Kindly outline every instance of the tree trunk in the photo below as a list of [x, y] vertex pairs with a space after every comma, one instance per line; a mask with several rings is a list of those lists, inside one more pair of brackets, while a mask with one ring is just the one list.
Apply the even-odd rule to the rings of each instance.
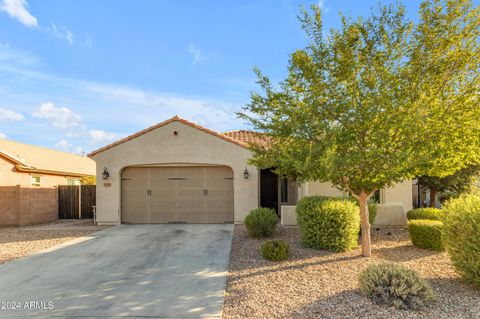
[[362, 250], [362, 255], [365, 257], [371, 257], [371, 245], [370, 228], [369, 217], [368, 204], [367, 204], [369, 196], [365, 193], [361, 192], [358, 198], [360, 208], [361, 226]]
[[436, 196], [437, 190], [434, 188], [430, 188], [430, 207], [435, 208], [436, 206]]

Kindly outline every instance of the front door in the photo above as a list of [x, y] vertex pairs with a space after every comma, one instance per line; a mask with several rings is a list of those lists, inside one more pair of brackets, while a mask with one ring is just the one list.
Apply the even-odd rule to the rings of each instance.
[[260, 207], [272, 208], [278, 213], [278, 176], [269, 169], [262, 169], [260, 172]]

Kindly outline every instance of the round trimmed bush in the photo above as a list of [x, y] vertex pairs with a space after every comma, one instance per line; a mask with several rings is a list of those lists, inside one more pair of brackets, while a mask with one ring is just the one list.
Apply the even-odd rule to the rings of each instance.
[[425, 220], [420, 219], [408, 221], [408, 228], [411, 240], [414, 246], [421, 248], [429, 249], [434, 250], [444, 250], [444, 246], [442, 240], [442, 234], [443, 222], [436, 220]]
[[407, 218], [409, 221], [412, 220], [416, 220], [420, 219], [425, 220], [437, 220], [441, 221], [444, 217], [444, 213], [439, 209], [435, 208], [417, 208], [407, 212]]
[[446, 249], [454, 266], [457, 271], [465, 280], [474, 284], [480, 288], [480, 196], [476, 195], [465, 195], [455, 199], [450, 200], [444, 207], [446, 214], [443, 231], [443, 238]]
[[316, 196], [302, 198], [297, 204], [297, 220], [301, 234], [302, 243], [307, 246], [316, 249], [325, 249], [333, 251], [346, 251], [356, 247], [358, 244], [358, 232], [360, 225], [360, 219], [359, 208], [352, 201]]
[[279, 261], [288, 259], [290, 255], [290, 249], [288, 244], [281, 240], [270, 240], [265, 242], [264, 242], [261, 247], [261, 252], [263, 257], [266, 259], [274, 261]]
[[275, 229], [278, 220], [276, 212], [272, 209], [268, 208], [258, 208], [251, 211], [247, 216], [244, 221], [247, 229], [248, 235], [255, 238], [268, 237], [272, 235]]
[[419, 309], [433, 302], [435, 298], [431, 288], [424, 279], [420, 278], [416, 272], [403, 266], [392, 263], [382, 263], [378, 264], [371, 264], [360, 273], [359, 280], [359, 285], [362, 292], [375, 303], [390, 306], [401, 309]]

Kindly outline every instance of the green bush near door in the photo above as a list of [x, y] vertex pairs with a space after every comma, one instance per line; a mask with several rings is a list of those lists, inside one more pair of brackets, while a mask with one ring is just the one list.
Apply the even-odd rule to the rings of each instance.
[[244, 221], [249, 236], [255, 238], [269, 237], [274, 233], [275, 227], [278, 221], [277, 215], [274, 209], [267, 208], [258, 208], [251, 211], [247, 216]]
[[325, 249], [333, 251], [346, 251], [358, 246], [358, 232], [360, 225], [360, 220], [359, 207], [349, 200], [330, 198], [318, 196], [303, 197], [297, 204], [296, 210], [297, 214], [297, 220], [301, 234], [302, 243], [307, 246], [316, 249]]

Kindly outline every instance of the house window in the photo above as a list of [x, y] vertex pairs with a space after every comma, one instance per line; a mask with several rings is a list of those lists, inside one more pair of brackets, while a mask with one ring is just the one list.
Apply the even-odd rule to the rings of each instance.
[[284, 202], [288, 202], [288, 179], [286, 178], [282, 178], [281, 181], [281, 202], [286, 203]]
[[371, 198], [371, 202], [372, 201], [376, 203], [381, 203], [381, 192], [380, 190], [376, 190]]
[[39, 176], [31, 176], [31, 185], [35, 187], [40, 187], [41, 183], [41, 177]]
[[80, 179], [76, 178], [68, 178], [67, 181], [67, 185], [73, 186], [74, 185], [81, 185], [81, 183]]

